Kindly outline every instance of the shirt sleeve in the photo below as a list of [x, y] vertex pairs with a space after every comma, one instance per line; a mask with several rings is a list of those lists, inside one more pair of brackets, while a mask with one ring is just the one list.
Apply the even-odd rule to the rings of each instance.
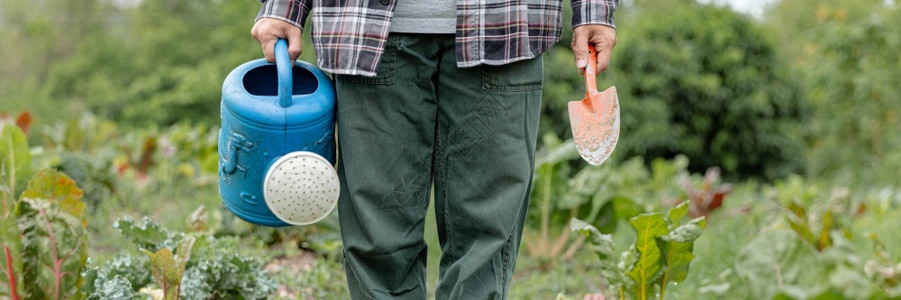
[[303, 32], [303, 27], [312, 7], [312, 0], [258, 0], [262, 4], [255, 21], [261, 18], [273, 18], [285, 21], [300, 28]]
[[580, 25], [593, 24], [601, 24], [616, 28], [614, 18], [614, 13], [619, 5], [620, 0], [571, 0], [572, 10], [572, 27], [576, 27]]

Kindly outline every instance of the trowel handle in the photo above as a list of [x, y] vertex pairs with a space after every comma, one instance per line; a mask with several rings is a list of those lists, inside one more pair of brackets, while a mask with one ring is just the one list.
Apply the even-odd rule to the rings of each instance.
[[288, 47], [286, 39], [278, 39], [276, 43], [274, 51], [278, 78], [278, 89], [279, 105], [284, 108], [286, 108], [292, 105], [293, 84], [292, 71], [293, 67], [288, 52]]
[[593, 45], [588, 45], [589, 53], [589, 60], [584, 72], [586, 91], [586, 99], [590, 98], [591, 94], [595, 94], [598, 92], [596, 82], [597, 53]]

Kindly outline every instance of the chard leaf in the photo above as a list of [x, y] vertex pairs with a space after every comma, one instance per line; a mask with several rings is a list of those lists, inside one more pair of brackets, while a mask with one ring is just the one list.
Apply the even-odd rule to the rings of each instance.
[[661, 288], [664, 290], [669, 282], [673, 282], [677, 283], [683, 281], [687, 276], [690, 264], [693, 259], [693, 243], [701, 235], [702, 229], [698, 224], [690, 223], [678, 227], [667, 235], [657, 239], [658, 246], [662, 251], [664, 264], [666, 265], [662, 281]]
[[665, 288], [665, 286], [671, 282], [678, 283], [685, 279], [687, 275], [690, 263], [693, 259], [693, 242], [682, 242], [671, 240], [657, 239], [658, 245], [662, 250], [664, 263], [666, 266], [663, 277], [661, 287]]
[[660, 214], [654, 213], [652, 214], [643, 214], [630, 219], [630, 223], [636, 232], [636, 238], [635, 245], [638, 255], [637, 260], [633, 268], [629, 271], [628, 275], [636, 284], [636, 292], [638, 299], [647, 299], [652, 291], [652, 286], [655, 279], [659, 274], [662, 267], [662, 254], [656, 243], [656, 238], [663, 235], [668, 234], [666, 221]]
[[62, 211], [75, 218], [83, 219], [85, 205], [82, 201], [83, 193], [73, 180], [66, 175], [51, 169], [41, 169], [28, 184], [27, 189], [21, 194], [21, 198], [44, 199], [53, 203], [57, 203]]
[[176, 265], [175, 257], [169, 248], [163, 248], [154, 253], [146, 249], [141, 249], [141, 251], [148, 255], [151, 261], [152, 267], [151, 271], [156, 282], [163, 290], [165, 299], [177, 299], [178, 295], [178, 290], [181, 280], [181, 276], [177, 276]]
[[82, 192], [68, 176], [51, 169], [42, 169], [29, 182], [16, 209], [17, 216], [16, 220], [22, 236], [22, 267], [26, 298], [78, 298], [85, 279], [80, 276], [87, 259], [86, 236], [86, 220], [84, 216], [84, 204], [81, 200]]
[[676, 228], [667, 235], [660, 238], [668, 241], [685, 242], [692, 242], [699, 238], [703, 231], [702, 227], [696, 223], [689, 223], [684, 225], [683, 225]]
[[602, 234], [593, 226], [583, 221], [573, 218], [570, 224], [571, 230], [578, 232], [588, 237], [589, 241], [592, 245], [592, 249], [599, 257], [601, 262], [600, 267], [601, 273], [611, 286], [615, 286], [623, 284], [622, 276], [617, 268], [617, 261], [618, 255], [615, 254], [614, 245], [611, 235]]
[[[621, 273], [625, 274], [636, 264], [638, 254], [634, 244], [632, 244], [628, 250], [624, 251], [620, 254], [620, 260], [618, 264], [617, 263], [617, 268]], [[628, 286], [634, 285], [634, 281], [633, 281], [628, 277], [623, 278], [626, 280]]]
[[[23, 267], [21, 257], [21, 240], [16, 216], [15, 218], [12, 211], [10, 216], [3, 216], [0, 220], [0, 268], [5, 271], [0, 274], [7, 275], [5, 270], [9, 270], [9, 265], [11, 262], [13, 272], [10, 274], [16, 282], [15, 291], [23, 291], [23, 284], [22, 273]], [[0, 285], [0, 298], [6, 299], [12, 297], [7, 276], [3, 276]]]
[[[31, 177], [31, 165], [32, 157], [27, 142], [26, 134], [19, 128], [11, 124], [4, 123], [0, 123], [0, 174], [0, 178], [6, 179], [0, 185], [6, 186], [7, 194], [3, 201], [10, 201], [17, 198], [15, 195]], [[9, 209], [13, 207], [14, 203], [5, 203]]]
[[695, 224], [701, 228], [702, 229], [706, 228], [706, 218], [702, 216], [691, 220], [690, 219], [689, 224]]
[[832, 210], [826, 210], [822, 217], [821, 225], [822, 227], [817, 237], [816, 245], [817, 249], [821, 251], [829, 247], [833, 244], [830, 233], [834, 225], [834, 220], [832, 216]]
[[[86, 238], [83, 218], [77, 218], [68, 214], [56, 203], [40, 199], [26, 198], [19, 202], [18, 226], [22, 231], [22, 251], [24, 292], [25, 298], [32, 299], [60, 299], [79, 298], [81, 289], [84, 284], [84, 278], [78, 276], [84, 268], [87, 258]], [[52, 266], [59, 266], [58, 272]], [[57, 290], [57, 277], [59, 289]]]
[[792, 212], [792, 214], [785, 214], [791, 229], [795, 231], [802, 239], [808, 242], [812, 245], [816, 245], [816, 240], [807, 218], [807, 213], [805, 209], [793, 201], [788, 204], [787, 208]]
[[177, 254], [173, 255], [172, 251], [168, 248], [162, 248], [154, 253], [146, 249], [140, 249], [151, 258], [152, 269], [152, 274], [157, 284], [163, 289], [165, 299], [178, 299], [180, 287], [185, 270], [195, 238], [189, 235], [181, 239], [176, 250]]
[[103, 272], [107, 273], [109, 277], [121, 276], [130, 282], [133, 287], [133, 292], [137, 292], [138, 289], [152, 282], [152, 275], [146, 271], [152, 268], [148, 257], [144, 255], [126, 255], [120, 253], [104, 264], [102, 268]]
[[681, 224], [681, 220], [687, 215], [689, 206], [689, 201], [685, 201], [669, 210], [668, 214], [669, 228], [671, 230], [675, 228]]
[[[50, 264], [44, 262], [45, 258], [41, 255], [42, 250], [40, 245], [43, 239], [46, 239], [46, 231], [41, 229], [38, 210], [33, 207], [33, 203], [30, 198], [29, 201], [22, 201], [17, 205], [18, 221], [18, 225], [21, 231], [22, 246], [21, 253], [22, 264], [23, 268], [22, 281], [30, 283], [24, 289], [19, 291], [20, 295], [27, 299], [43, 299], [51, 297], [48, 292], [38, 287], [42, 286], [53, 286], [52, 274], [41, 276], [45, 271], [45, 265]], [[43, 203], [36, 203], [39, 205], [45, 204]]]
[[735, 272], [746, 280], [751, 294], [751, 298], [758, 299], [772, 299], [780, 294], [787, 294], [797, 298], [808, 298], [821, 293], [827, 289], [826, 284], [828, 284], [826, 267], [818, 257], [816, 249], [800, 238], [796, 233], [786, 230], [775, 230], [761, 234], [740, 250], [736, 258], [735, 265]]
[[178, 262], [178, 266], [183, 274], [187, 261], [189, 260], [192, 248], [196, 240], [194, 236], [188, 235], [181, 239], [178, 243], [176, 250]]
[[130, 240], [140, 248], [149, 250], [155, 252], [163, 248], [176, 248], [178, 241], [185, 235], [178, 232], [171, 232], [167, 229], [163, 227], [158, 223], [152, 221], [148, 216], [143, 217], [143, 224], [138, 224], [130, 218], [126, 217], [114, 223], [114, 227], [117, 228], [124, 237]]
[[84, 272], [83, 276], [87, 280], [83, 290], [86, 300], [129, 300], [133, 299], [133, 288], [131, 282], [127, 279], [119, 275], [112, 276], [103, 270], [95, 268], [91, 268]]
[[585, 168], [581, 170], [567, 182], [567, 192], [561, 198], [557, 205], [558, 209], [569, 209], [578, 207], [590, 201], [596, 195], [599, 188], [604, 181], [603, 178], [607, 172], [597, 171], [603, 169]]
[[546, 165], [553, 165], [579, 158], [579, 155], [574, 143], [572, 140], [562, 141], [558, 137], [551, 133], [547, 133], [542, 137], [546, 152], [542, 152], [536, 160], [536, 168]]

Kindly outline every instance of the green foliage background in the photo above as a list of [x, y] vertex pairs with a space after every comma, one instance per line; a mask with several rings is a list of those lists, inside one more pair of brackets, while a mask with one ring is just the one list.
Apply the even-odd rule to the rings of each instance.
[[[0, 111], [31, 110], [48, 119], [60, 118], [86, 110], [105, 118], [130, 126], [170, 125], [179, 121], [188, 120], [212, 125], [218, 123], [218, 109], [222, 82], [230, 70], [241, 63], [262, 56], [258, 45], [248, 34], [260, 3], [255, 1], [239, 0], [222, 1], [216, 0], [183, 1], [161, 0], [133, 1], [67, 1], [41, 0], [28, 3], [3, 0], [0, 4], [0, 37], [4, 42], [0, 48], [4, 65], [0, 85]], [[309, 50], [302, 56], [304, 60], [313, 61], [313, 51]]]
[[[879, 278], [886, 272], [901, 273], [898, 223], [901, 218], [901, 200], [897, 172], [901, 167], [901, 27], [898, 1], [776, 0], [757, 18], [689, 0], [625, 0], [617, 15], [619, 43], [614, 52], [610, 69], [599, 77], [598, 86], [617, 85], [624, 120], [620, 143], [610, 162], [599, 168], [587, 168], [574, 154], [565, 103], [584, 98], [583, 81], [576, 72], [569, 47], [572, 32], [565, 29], [562, 41], [545, 54], [545, 84], [536, 182], [523, 249], [510, 297], [514, 299], [548, 299], [559, 293], [582, 298], [578, 293], [605, 289], [592, 256], [560, 254], [571, 248], [553, 243], [569, 219], [577, 216], [611, 235], [618, 254], [635, 239], [627, 220], [643, 212], [662, 211], [683, 195], [679, 182], [717, 165], [735, 189], [721, 209], [709, 216], [710, 225], [695, 243], [692, 268], [678, 288], [667, 289], [667, 298], [888, 298], [901, 296], [899, 277]], [[95, 276], [117, 285], [115, 274], [141, 274], [143, 262], [114, 254], [133, 245], [124, 241], [110, 225], [124, 215], [151, 217], [174, 231], [227, 236], [222, 247], [252, 249], [265, 261], [288, 260], [300, 250], [314, 252], [318, 261], [300, 276], [290, 272], [272, 273], [280, 287], [297, 285], [296, 294], [322, 298], [346, 293], [335, 219], [321, 226], [279, 231], [256, 227], [234, 220], [226, 211], [211, 209], [209, 224], [186, 223], [187, 214], [200, 206], [217, 207], [215, 133], [218, 126], [221, 83], [230, 70], [241, 63], [261, 56], [259, 45], [248, 35], [259, 4], [254, 0], [42, 0], [26, 1], [0, 0], [0, 115], [33, 112], [36, 126], [26, 135], [6, 133], [18, 148], [0, 148], [0, 154], [32, 152], [34, 161], [15, 158], [19, 165], [2, 167], [0, 193], [19, 194], [33, 171], [49, 165], [71, 176], [85, 192], [89, 254], [100, 263]], [[802, 223], [808, 232], [827, 232], [831, 247], [817, 253], [807, 237], [792, 235]], [[804, 269], [776, 283], [769, 267], [775, 263], [785, 270]], [[136, 158], [148, 147], [155, 147], [148, 170], [140, 170]], [[307, 33], [301, 60], [316, 61]], [[132, 287], [150, 283], [151, 277], [129, 276]], [[437, 261], [436, 235], [430, 238], [430, 263]], [[793, 215], [800, 206], [810, 213], [802, 218]], [[229, 260], [230, 255], [209, 255], [217, 260]], [[574, 236], [557, 239], [571, 246]], [[10, 167], [23, 170], [10, 179]]]
[[[615, 49], [610, 70], [601, 76], [600, 86], [617, 85], [623, 112], [623, 135], [615, 158], [644, 157], [647, 162], [659, 157], [688, 156], [693, 172], [719, 165], [727, 178], [759, 178], [771, 180], [795, 173], [819, 176], [837, 174], [851, 181], [864, 175], [854, 170], [882, 169], [899, 166], [901, 137], [893, 131], [901, 126], [898, 45], [899, 27], [889, 25], [898, 18], [898, 8], [877, 0], [853, 2], [800, 0], [776, 2], [759, 21], [724, 9], [685, 0], [665, 2], [640, 0], [624, 1], [618, 15], [620, 45]], [[126, 127], [167, 126], [184, 120], [209, 125], [217, 124], [221, 81], [235, 65], [261, 56], [258, 45], [248, 34], [259, 3], [247, 0], [37, 1], [1, 0], [0, 9], [0, 111], [11, 112], [30, 110], [45, 120], [58, 120], [87, 111]], [[570, 34], [567, 30], [561, 42], [545, 56], [547, 68], [542, 131], [569, 137], [565, 102], [582, 99], [582, 81], [573, 70], [569, 49]], [[303, 60], [316, 61], [307, 34]], [[879, 176], [870, 176], [866, 181], [881, 180]]]

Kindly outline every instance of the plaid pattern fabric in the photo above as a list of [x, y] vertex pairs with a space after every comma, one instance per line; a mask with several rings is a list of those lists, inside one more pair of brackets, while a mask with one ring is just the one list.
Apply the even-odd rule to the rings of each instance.
[[[287, 21], [302, 29], [307, 17], [312, 13], [312, 38], [319, 67], [331, 73], [370, 76], [375, 76], [375, 70], [384, 50], [395, 2], [390, 0], [259, 0], [263, 3], [257, 18], [268, 17]], [[456, 38], [456, 54], [458, 67], [469, 67], [483, 64], [498, 65], [537, 57], [560, 39], [562, 27], [561, 0], [532, 0], [520, 1], [498, 0], [456, 0], [457, 13]], [[572, 27], [587, 24], [600, 24], [615, 27], [614, 14], [620, 0], [570, 0], [573, 10]]]

